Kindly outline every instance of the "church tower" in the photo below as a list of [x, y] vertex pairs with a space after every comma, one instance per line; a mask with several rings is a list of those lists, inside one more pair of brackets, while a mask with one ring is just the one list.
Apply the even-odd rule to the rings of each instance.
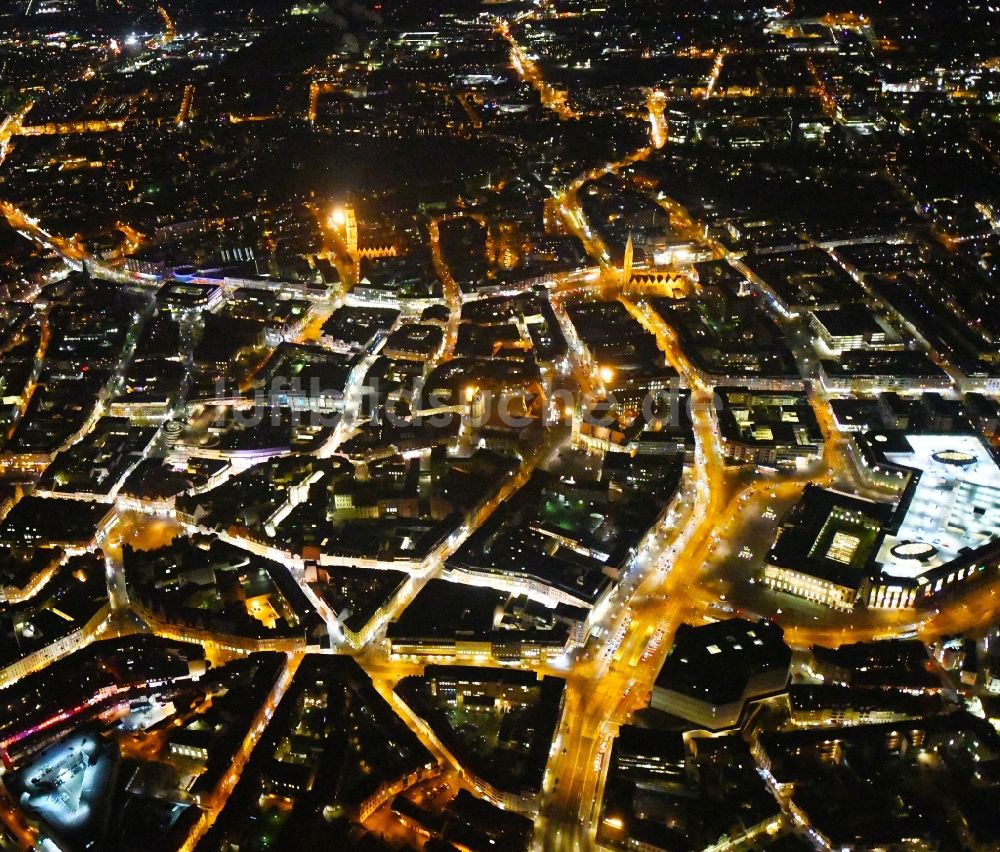
[[634, 248], [632, 235], [630, 232], [625, 248], [622, 272], [622, 283], [623, 289], [627, 290], [630, 286], [632, 279], [634, 256]]
[[357, 260], [358, 254], [358, 227], [356, 213], [353, 206], [347, 205], [344, 211], [344, 242], [348, 253], [353, 260]]

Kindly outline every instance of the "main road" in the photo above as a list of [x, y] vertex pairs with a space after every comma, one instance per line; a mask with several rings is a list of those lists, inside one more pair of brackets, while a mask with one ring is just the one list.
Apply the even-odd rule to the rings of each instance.
[[[612, 643], [595, 649], [567, 677], [566, 705], [554, 754], [546, 776], [546, 800], [541, 827], [543, 846], [548, 849], [576, 849], [593, 847], [611, 743], [619, 725], [646, 703], [655, 676], [681, 622], [699, 618], [705, 608], [682, 592], [695, 584], [712, 543], [717, 519], [723, 515], [735, 487], [726, 469], [711, 412], [711, 394], [672, 337], [662, 328], [656, 338], [667, 359], [692, 389], [692, 417], [696, 443], [695, 462], [687, 484], [681, 515], [687, 519], [678, 525], [670, 513], [649, 538], [630, 571], [634, 573], [635, 589], [606, 629]], [[647, 329], [654, 332], [654, 316], [648, 308], [623, 300], [627, 308]]]

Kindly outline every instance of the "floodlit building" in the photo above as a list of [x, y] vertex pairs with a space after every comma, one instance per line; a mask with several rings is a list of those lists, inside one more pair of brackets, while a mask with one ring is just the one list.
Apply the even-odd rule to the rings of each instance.
[[892, 514], [892, 505], [878, 503], [810, 485], [781, 527], [765, 561], [763, 579], [771, 588], [839, 609], [851, 609], [867, 587], [886, 525]]
[[869, 485], [896, 492], [893, 502], [880, 503], [810, 486], [781, 529], [764, 565], [763, 579], [770, 587], [836, 608], [849, 609], [859, 602], [877, 608], [904, 608], [918, 606], [969, 581], [993, 573], [1000, 564], [1000, 467], [990, 447], [976, 434], [922, 434], [889, 430], [858, 434], [853, 441], [858, 468]]
[[900, 494], [891, 528], [880, 546], [876, 559], [881, 572], [877, 583], [873, 583], [867, 601], [870, 606], [894, 608], [917, 605], [973, 579], [994, 572], [1000, 559], [1000, 467], [990, 447], [976, 434], [915, 434], [885, 431], [868, 433], [857, 438], [861, 469], [878, 482], [895, 483]]
[[869, 308], [860, 303], [851, 303], [833, 308], [818, 308], [810, 312], [810, 327], [826, 345], [833, 352], [866, 348], [877, 349], [900, 345], [898, 337], [885, 321], [873, 315]]
[[772, 468], [807, 465], [820, 459], [823, 451], [823, 436], [815, 415], [804, 393], [796, 391], [755, 391], [745, 387], [717, 387], [715, 414], [726, 459], [739, 463], [749, 463]]

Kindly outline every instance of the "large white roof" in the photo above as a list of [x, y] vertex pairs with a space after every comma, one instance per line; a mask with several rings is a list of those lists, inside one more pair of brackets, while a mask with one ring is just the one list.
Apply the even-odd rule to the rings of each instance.
[[[962, 548], [975, 548], [986, 544], [993, 535], [1000, 534], [1000, 469], [982, 439], [973, 435], [937, 434], [906, 435], [913, 452], [886, 452], [886, 458], [893, 462], [921, 470], [922, 474], [897, 536], [886, 536], [878, 556], [885, 574], [891, 577], [913, 578], [956, 557]], [[918, 542], [932, 545], [938, 551], [925, 560], [909, 559], [891, 552], [904, 542]]]

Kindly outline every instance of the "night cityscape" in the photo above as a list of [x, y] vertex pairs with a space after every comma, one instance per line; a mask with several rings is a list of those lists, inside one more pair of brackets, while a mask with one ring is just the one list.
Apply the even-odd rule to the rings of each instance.
[[160, 0], [0, 0], [0, 852], [309, 852], [844, 851], [1000, 851], [1000, 4], [980, 0]]

